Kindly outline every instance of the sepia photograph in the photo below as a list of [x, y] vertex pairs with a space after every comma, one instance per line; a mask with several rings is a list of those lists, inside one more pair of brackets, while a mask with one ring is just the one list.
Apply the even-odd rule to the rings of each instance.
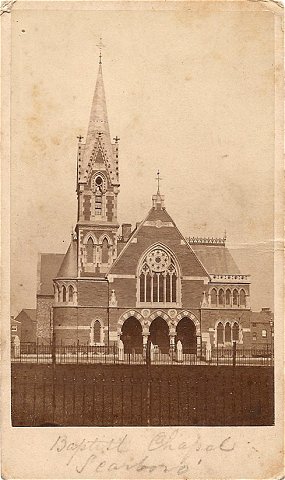
[[[273, 427], [276, 423], [276, 335], [282, 322], [276, 301], [276, 134], [276, 19], [281, 16], [257, 4], [244, 7], [244, 2], [158, 2], [105, 2], [18, 2], [9, 11], [11, 35], [10, 160], [10, 306], [9, 330], [10, 360], [10, 427], [32, 427], [40, 437], [54, 431], [51, 454], [57, 457], [69, 449], [65, 427], [96, 427], [97, 436], [109, 426], [115, 436], [125, 427], [147, 427], [144, 431], [153, 433], [152, 427], [173, 427], [167, 431], [180, 435], [180, 427], [193, 427], [194, 436], [200, 427], [230, 427], [230, 433], [241, 427]], [[136, 467], [136, 472], [145, 471], [146, 478], [190, 478], [188, 469], [178, 468]], [[92, 478], [91, 464], [95, 465], [95, 456], [77, 465], [75, 477], [82, 472]], [[219, 450], [232, 450], [230, 435], [220, 438]], [[123, 478], [110, 469], [108, 478]]]

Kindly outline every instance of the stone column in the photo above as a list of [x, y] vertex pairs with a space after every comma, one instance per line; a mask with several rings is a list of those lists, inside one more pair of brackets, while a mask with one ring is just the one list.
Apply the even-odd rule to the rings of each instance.
[[118, 341], [118, 357], [119, 361], [124, 361], [124, 345], [122, 340], [120, 338]]
[[173, 351], [175, 350], [175, 344], [176, 330], [176, 326], [172, 319], [171, 325], [170, 323], [169, 328], [169, 332], [170, 346], [170, 350]]
[[183, 349], [181, 341], [179, 340], [177, 343], [177, 356], [176, 358], [177, 362], [178, 362], [182, 363], [183, 361]]
[[197, 346], [197, 357], [200, 358], [201, 356], [201, 336], [199, 335], [196, 336]]
[[143, 331], [143, 358], [146, 358], [147, 346], [148, 339], [149, 333], [149, 331], [145, 329]]

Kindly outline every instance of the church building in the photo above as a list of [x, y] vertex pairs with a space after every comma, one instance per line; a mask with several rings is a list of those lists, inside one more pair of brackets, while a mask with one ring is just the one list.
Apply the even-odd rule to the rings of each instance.
[[167, 200], [161, 192], [158, 178], [158, 187], [150, 202], [150, 209], [134, 228], [129, 224], [119, 225], [117, 218], [119, 199], [119, 141], [117, 137], [111, 140], [107, 113], [101, 56], [86, 140], [79, 136], [77, 159], [77, 192], [78, 210], [76, 227], [66, 254], [42, 254], [39, 259], [37, 303], [37, 334], [39, 341], [67, 345], [80, 344], [110, 346], [122, 339], [125, 352], [143, 352], [149, 339], [163, 354], [175, 349], [177, 342], [181, 341], [184, 353], [195, 353], [199, 356], [203, 347], [232, 347], [235, 340], [238, 348], [249, 347], [251, 343], [250, 332], [250, 276], [242, 274], [226, 246], [226, 238], [186, 238], [179, 230], [167, 211]]

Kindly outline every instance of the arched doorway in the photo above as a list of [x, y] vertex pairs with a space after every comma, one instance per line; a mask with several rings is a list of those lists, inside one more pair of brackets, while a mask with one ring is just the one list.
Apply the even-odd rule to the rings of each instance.
[[176, 330], [176, 344], [180, 340], [182, 344], [183, 353], [196, 353], [197, 349], [196, 330], [195, 325], [191, 319], [187, 317], [183, 317], [178, 323]]
[[140, 322], [134, 317], [130, 317], [123, 323], [122, 330], [121, 339], [124, 345], [124, 353], [142, 353], [143, 347], [142, 328]]
[[157, 317], [151, 324], [149, 329], [150, 333], [149, 339], [152, 343], [154, 345], [158, 345], [159, 348], [161, 353], [169, 353], [170, 344], [169, 341], [169, 331], [168, 326], [165, 320], [164, 321], [161, 317]]

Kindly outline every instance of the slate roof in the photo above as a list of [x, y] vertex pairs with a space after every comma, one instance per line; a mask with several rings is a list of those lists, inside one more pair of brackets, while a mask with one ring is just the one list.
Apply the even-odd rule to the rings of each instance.
[[31, 320], [32, 322], [36, 322], [36, 309], [22, 309], [20, 313], [13, 319], [12, 318], [12, 322], [22, 323], [23, 322], [26, 320]]
[[241, 273], [239, 269], [227, 247], [223, 245], [216, 245], [194, 244], [190, 244], [193, 250], [209, 274], [239, 274]]
[[[136, 272], [138, 261], [143, 253], [150, 247], [157, 243], [161, 243], [174, 252], [181, 267], [183, 275], [188, 275], [202, 277], [207, 277], [207, 273], [189, 244], [185, 240], [181, 233], [170, 216], [164, 208], [153, 208], [149, 212], [147, 216], [132, 233], [128, 241], [123, 248], [115, 261], [108, 271], [108, 274], [133, 274]], [[161, 220], [162, 224], [158, 229], [154, 222]], [[134, 237], [136, 237], [136, 241], [133, 242]]]
[[72, 240], [66, 254], [65, 255], [59, 270], [56, 276], [54, 277], [59, 278], [76, 278], [77, 276], [77, 242], [76, 240]]
[[65, 256], [64, 254], [56, 254], [52, 253], [44, 254], [40, 254], [38, 277], [38, 292], [37, 290], [38, 295], [53, 295], [54, 293], [53, 288], [53, 284], [52, 280], [56, 277], [62, 262]]
[[262, 310], [258, 312], [251, 312], [251, 322], [260, 323], [267, 323], [271, 320], [274, 320], [274, 316], [273, 312], [270, 311], [272, 310]]
[[23, 309], [22, 311], [26, 313], [26, 314], [32, 321], [36, 321], [36, 309]]

